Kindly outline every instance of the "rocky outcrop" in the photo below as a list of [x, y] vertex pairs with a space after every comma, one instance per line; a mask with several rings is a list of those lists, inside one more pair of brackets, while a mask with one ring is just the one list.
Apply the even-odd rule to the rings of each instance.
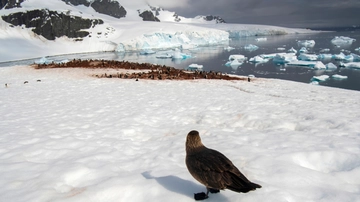
[[71, 4], [75, 6], [79, 5], [83, 5], [88, 7], [91, 6], [95, 11], [99, 13], [108, 15], [116, 18], [120, 18], [125, 17], [127, 13], [124, 7], [119, 4], [119, 2], [111, 0], [95, 0], [90, 3], [86, 0], [61, 0], [69, 4]]
[[21, 7], [21, 3], [25, 1], [23, 0], [0, 0], [0, 9], [5, 8], [5, 9], [9, 9], [19, 7]]
[[39, 35], [40, 35], [49, 40], [53, 40], [57, 37], [66, 36], [70, 38], [82, 38], [88, 36], [89, 32], [81, 30], [88, 29], [98, 24], [103, 24], [103, 21], [100, 19], [84, 19], [80, 17], [57, 12], [43, 9], [44, 10], [35, 10], [24, 12], [13, 13], [7, 16], [2, 16], [3, 20], [15, 26], [20, 26], [25, 25], [26, 28], [33, 28], [32, 31]]
[[226, 23], [225, 20], [224, 21], [221, 17], [217, 16], [207, 15], [209, 16], [203, 16], [203, 20], [204, 19], [207, 21], [215, 21], [217, 23]]
[[75, 6], [81, 5], [85, 5], [85, 6], [89, 7], [90, 3], [89, 1], [85, 0], [61, 0], [68, 4], [71, 4]]
[[96, 0], [91, 3], [91, 7], [96, 11], [100, 13], [109, 15], [113, 17], [118, 18], [125, 17], [127, 12], [126, 11], [119, 3], [120, 2], [109, 0]]
[[147, 10], [143, 12], [138, 15], [143, 18], [143, 21], [155, 21], [160, 22], [160, 20], [158, 18], [154, 16], [153, 12]]

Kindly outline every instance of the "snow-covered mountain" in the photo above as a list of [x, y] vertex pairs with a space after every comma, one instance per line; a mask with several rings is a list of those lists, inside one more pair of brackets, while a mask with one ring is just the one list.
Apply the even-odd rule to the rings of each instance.
[[5, 47], [0, 50], [0, 62], [49, 55], [86, 52], [107, 51], [134, 51], [146, 49], [163, 49], [179, 47], [186, 48], [228, 43], [229, 37], [235, 36], [237, 37], [255, 35], [284, 34], [291, 33], [308, 32], [308, 30], [292, 29], [270, 26], [232, 25], [224, 24], [224, 20], [218, 16], [198, 16], [194, 18], [185, 18], [175, 13], [147, 3], [135, 3], [123, 0], [0, 0], [0, 47]]

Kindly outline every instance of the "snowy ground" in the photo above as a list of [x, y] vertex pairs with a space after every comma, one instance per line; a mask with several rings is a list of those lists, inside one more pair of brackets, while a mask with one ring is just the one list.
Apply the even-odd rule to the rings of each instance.
[[[162, 81], [106, 79], [98, 79], [86, 76], [87, 72], [78, 69], [66, 70], [34, 70], [29, 67], [0, 67], [0, 113], [2, 118], [0, 122], [0, 191], [1, 201], [21, 202], [70, 201], [106, 202], [113, 201], [193, 201], [193, 192], [205, 191], [204, 187], [194, 180], [187, 171], [184, 161], [185, 153], [184, 146], [187, 133], [194, 129], [199, 130], [204, 144], [223, 153], [252, 181], [262, 185], [261, 189], [245, 194], [223, 191], [219, 194], [212, 194], [207, 201], [227, 201], [308, 202], [312, 201], [341, 202], [360, 201], [360, 107], [360, 92], [271, 79], [258, 79], [252, 82], [203, 80], [189, 81]], [[10, 84], [6, 89], [4, 83]]]

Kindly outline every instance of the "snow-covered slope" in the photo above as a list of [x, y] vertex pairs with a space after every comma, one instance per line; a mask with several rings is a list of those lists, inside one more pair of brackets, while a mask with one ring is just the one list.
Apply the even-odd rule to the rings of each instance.
[[[216, 24], [215, 21], [205, 21], [203, 17], [199, 17], [191, 19], [181, 17], [172, 12], [161, 9], [144, 4], [132, 4], [127, 1], [117, 1], [126, 9], [126, 16], [122, 18], [118, 18], [97, 12], [90, 6], [68, 4], [61, 0], [27, 0], [23, 2], [19, 8], [6, 9], [4, 8], [0, 10], [0, 16], [7, 16], [19, 12], [25, 12], [37, 9], [42, 9], [45, 13], [49, 11], [56, 11], [55, 15], [61, 14], [80, 17], [84, 19], [97, 20], [103, 21], [86, 29], [78, 30], [89, 34], [84, 37], [80, 37], [70, 38], [66, 36], [55, 37], [55, 40], [48, 40], [43, 37], [36, 34], [32, 31], [33, 27], [28, 28], [24, 26], [13, 26], [0, 18], [0, 61], [7, 61], [51, 55], [74, 53], [104, 51], [133, 51], [151, 48], [153, 49], [176, 48], [174, 47], [189, 48], [199, 46], [205, 46], [217, 44], [226, 44], [230, 37], [239, 37], [253, 35], [258, 35], [281, 34], [310, 32], [309, 30], [297, 29], [290, 29], [272, 26], [250, 25], [236, 25]], [[139, 15], [140, 11], [150, 10], [159, 18], [161, 22], [152, 22], [144, 21]]]
[[[221, 151], [253, 182], [260, 184], [262, 188], [252, 192], [239, 194], [228, 190], [210, 196], [206, 201], [253, 202], [257, 201], [276, 202], [351, 202], [360, 201], [360, 139], [359, 128], [360, 110], [359, 106], [360, 92], [280, 80], [254, 79], [250, 82], [240, 81], [201, 80], [185, 81], [164, 81], [105, 79], [90, 78], [85, 74], [96, 74], [96, 70], [66, 69], [36, 70], [26, 67], [0, 67], [0, 81], [4, 82], [0, 89], [0, 188], [1, 202], [96, 202], [129, 201], [133, 202], [156, 201], [185, 201], [194, 202], [193, 193], [205, 191], [205, 187], [199, 184], [188, 172], [185, 163], [185, 139], [188, 132], [195, 129], [199, 131], [205, 146]], [[7, 88], [3, 87], [5, 82], [9, 84]], [[24, 84], [25, 79], [30, 83]]]

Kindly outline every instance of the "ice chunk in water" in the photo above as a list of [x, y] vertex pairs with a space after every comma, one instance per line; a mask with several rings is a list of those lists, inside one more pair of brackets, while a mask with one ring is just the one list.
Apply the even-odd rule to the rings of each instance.
[[255, 45], [251, 44], [247, 45], [243, 48], [246, 50], [250, 51], [254, 51], [258, 49], [259, 47]]
[[357, 40], [349, 37], [339, 36], [341, 37], [337, 36], [335, 38], [331, 40], [331, 43], [338, 46], [351, 44]]
[[335, 74], [331, 76], [333, 77], [331, 78], [338, 80], [343, 80], [349, 78], [346, 76]]
[[249, 59], [249, 62], [258, 63], [265, 63], [269, 61], [269, 59], [267, 58], [265, 58], [261, 56], [256, 56], [254, 57]]
[[290, 53], [297, 53], [297, 50], [292, 47], [293, 48], [291, 48], [287, 51]]
[[319, 81], [320, 82], [325, 81], [329, 79], [329, 76], [327, 75], [323, 75], [319, 76], [314, 76], [312, 77], [312, 81]]
[[298, 58], [299, 60], [308, 61], [314, 61], [318, 60], [318, 56], [314, 54], [307, 54], [303, 53], [299, 55]]
[[337, 69], [337, 66], [336, 65], [332, 63], [328, 63], [327, 65], [326, 63], [326, 69], [332, 71]]
[[263, 37], [259, 38], [254, 39], [257, 41], [267, 41], [267, 38]]
[[300, 40], [297, 42], [298, 46], [309, 47], [314, 47], [315, 45], [315, 41], [313, 40]]
[[301, 53], [307, 53], [308, 51], [306, 47], [302, 47], [299, 51]]

